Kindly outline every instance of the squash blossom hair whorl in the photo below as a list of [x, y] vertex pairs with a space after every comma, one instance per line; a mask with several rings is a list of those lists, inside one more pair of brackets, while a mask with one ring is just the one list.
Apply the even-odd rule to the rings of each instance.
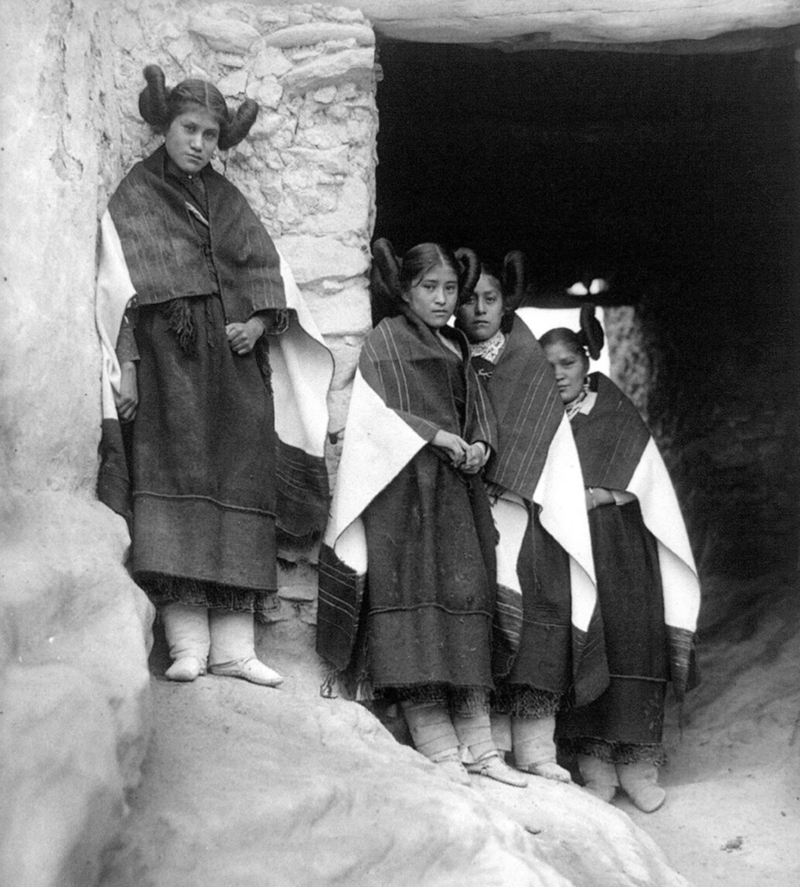
[[380, 238], [372, 245], [373, 261], [370, 274], [370, 285], [373, 327], [384, 318], [403, 313], [405, 303], [403, 297], [431, 268], [442, 266], [448, 267], [457, 275], [459, 288], [459, 300], [463, 299], [466, 287], [474, 288], [480, 273], [477, 257], [469, 250], [460, 251], [470, 255], [457, 257], [451, 250], [437, 243], [424, 243], [413, 247], [399, 260], [391, 244], [386, 238]]
[[[466, 248], [460, 248], [454, 253], [464, 266], [466, 262], [470, 269], [458, 304], [463, 304], [473, 295], [475, 286], [482, 275], [493, 279], [499, 288], [503, 301], [503, 315], [501, 326], [503, 332], [508, 333], [513, 325], [513, 315], [524, 297], [526, 282], [525, 255], [517, 249], [506, 254], [500, 270], [493, 264], [479, 260], [473, 251]], [[475, 264], [477, 267], [477, 274], [472, 278]]]
[[459, 290], [458, 305], [464, 304], [472, 295], [481, 275], [481, 264], [475, 252], [468, 248], [461, 248], [455, 251], [454, 255], [458, 262]]
[[394, 316], [401, 313], [402, 299], [402, 286], [400, 282], [400, 265], [391, 243], [386, 238], [380, 238], [372, 245], [373, 259], [370, 271], [370, 289], [372, 322], [375, 327], [384, 318]]
[[147, 85], [140, 94], [138, 104], [141, 117], [158, 132], [164, 134], [174, 119], [191, 107], [202, 107], [217, 121], [220, 129], [219, 150], [228, 150], [243, 140], [250, 130], [257, 116], [259, 108], [255, 101], [247, 98], [233, 115], [230, 110], [223, 95], [213, 84], [197, 79], [186, 79], [171, 89], [167, 88], [163, 71], [158, 65], [149, 65], [143, 70]]
[[514, 312], [520, 305], [525, 294], [526, 282], [526, 264], [524, 254], [518, 250], [508, 252], [504, 258], [502, 271], [499, 280], [504, 302], [504, 312], [509, 313]]

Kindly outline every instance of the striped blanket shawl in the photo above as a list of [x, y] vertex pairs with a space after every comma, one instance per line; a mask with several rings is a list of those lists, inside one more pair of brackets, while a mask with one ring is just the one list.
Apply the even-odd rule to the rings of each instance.
[[590, 375], [591, 388], [597, 392], [596, 402], [589, 414], [577, 414], [573, 427], [586, 486], [629, 491], [639, 500], [645, 525], [656, 538], [664, 597], [664, 615], [669, 635], [673, 687], [677, 697], [681, 698], [689, 682], [690, 665], [700, 603], [700, 584], [679, 504], [661, 454], [634, 405], [611, 380], [598, 372]]
[[[268, 308], [289, 308], [290, 326], [283, 335], [270, 337], [269, 349], [277, 435], [278, 531], [285, 544], [301, 546], [322, 533], [330, 504], [324, 454], [328, 421], [327, 396], [333, 374], [333, 359], [294, 280], [290, 269], [238, 189], [210, 168], [203, 172], [209, 199], [209, 223], [222, 296], [228, 321], [248, 319], [256, 311]], [[102, 408], [103, 422], [98, 497], [117, 512], [129, 518], [129, 486], [114, 393], [119, 391], [121, 372], [116, 353], [117, 338], [127, 305], [154, 303], [168, 298], [212, 292], [217, 289], [196, 242], [191, 242], [186, 208], [177, 204], [174, 190], [163, 182], [163, 159], [159, 151], [135, 167], [112, 198], [101, 220], [101, 248], [96, 291], [96, 322], [102, 349]], [[182, 257], [189, 263], [185, 269], [178, 260]]]
[[486, 479], [507, 491], [493, 502], [493, 514], [499, 531], [498, 560], [498, 612], [512, 650], [519, 644], [522, 615], [522, 593], [517, 567], [528, 521], [527, 502], [539, 507], [541, 524], [569, 555], [571, 588], [570, 599], [573, 643], [573, 676], [576, 699], [583, 704], [600, 694], [607, 684], [602, 643], [596, 632], [588, 634], [592, 618], [596, 616], [596, 592], [591, 544], [579, 458], [570, 426], [554, 382], [553, 372], [531, 330], [516, 316], [488, 385], [488, 394], [498, 422], [498, 449], [487, 468]]
[[[338, 673], [345, 669], [350, 661], [359, 621], [367, 570], [367, 546], [362, 516], [370, 503], [433, 438], [439, 428], [459, 434], [468, 441], [482, 440], [495, 447], [494, 416], [468, 359], [468, 347], [463, 335], [446, 327], [442, 334], [458, 344], [464, 358], [466, 405], [463, 422], [459, 417], [448, 384], [437, 385], [435, 380], [448, 378], [444, 366], [447, 355], [444, 344], [410, 312], [383, 320], [368, 337], [363, 347], [353, 386], [341, 459], [331, 513], [320, 556], [320, 584], [317, 635], [317, 651]], [[403, 516], [398, 514], [398, 532], [402, 531]]]

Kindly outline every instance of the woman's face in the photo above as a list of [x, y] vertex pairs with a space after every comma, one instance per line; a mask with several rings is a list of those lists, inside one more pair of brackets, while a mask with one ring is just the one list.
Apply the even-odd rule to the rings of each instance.
[[470, 342], [476, 343], [488, 340], [499, 331], [503, 316], [503, 299], [498, 282], [491, 275], [481, 274], [472, 296], [465, 303], [459, 307], [457, 314], [457, 325], [463, 330]]
[[199, 106], [190, 107], [173, 119], [166, 133], [165, 147], [171, 159], [182, 171], [191, 174], [197, 173], [207, 165], [217, 147], [220, 131], [216, 118], [207, 110]]
[[458, 278], [455, 271], [444, 265], [437, 265], [425, 271], [423, 275], [414, 282], [407, 293], [403, 294], [403, 298], [415, 314], [430, 328], [441, 328], [445, 326], [452, 315], [457, 301], [458, 291]]
[[562, 343], [553, 343], [544, 349], [545, 357], [554, 369], [556, 383], [563, 403], [569, 404], [580, 395], [589, 367], [588, 359], [585, 355], [576, 353], [573, 349]]

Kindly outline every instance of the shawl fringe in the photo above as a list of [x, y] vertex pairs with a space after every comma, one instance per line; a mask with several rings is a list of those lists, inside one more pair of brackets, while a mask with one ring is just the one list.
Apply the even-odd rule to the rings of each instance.
[[540, 719], [553, 716], [566, 705], [565, 695], [524, 685], [514, 684], [498, 684], [491, 700], [492, 714], [510, 715], [517, 718]]
[[196, 331], [192, 319], [191, 308], [187, 298], [179, 298], [161, 304], [161, 310], [167, 322], [168, 328], [175, 336], [184, 354], [188, 357], [195, 357], [197, 353], [196, 342]]

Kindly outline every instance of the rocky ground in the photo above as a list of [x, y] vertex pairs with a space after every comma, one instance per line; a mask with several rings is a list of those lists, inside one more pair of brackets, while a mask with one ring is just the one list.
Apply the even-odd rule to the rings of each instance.
[[[671, 711], [667, 734], [671, 762], [662, 779], [669, 792], [665, 806], [653, 815], [640, 814], [623, 798], [610, 808], [576, 788], [536, 780], [525, 790], [508, 788], [476, 776], [470, 789], [452, 785], [412, 750], [400, 745], [364, 710], [348, 702], [319, 698], [319, 673], [310, 654], [308, 628], [268, 627], [260, 645], [262, 656], [288, 676], [281, 690], [268, 690], [228, 678], [205, 677], [190, 685], [175, 685], [154, 676], [156, 731], [140, 787], [130, 796], [131, 811], [124, 834], [107, 855], [102, 887], [245, 887], [424, 886], [429, 887], [542, 887], [652, 885], [711, 887], [788, 887], [800, 882], [797, 847], [800, 836], [800, 682], [797, 678], [800, 639], [796, 589], [783, 577], [772, 577], [738, 587], [736, 601], [749, 607], [747, 618], [728, 620], [723, 631], [709, 615], [711, 636], [701, 655], [704, 681], [685, 706], [681, 738], [676, 711]], [[154, 656], [154, 673], [163, 669], [163, 656]]]

